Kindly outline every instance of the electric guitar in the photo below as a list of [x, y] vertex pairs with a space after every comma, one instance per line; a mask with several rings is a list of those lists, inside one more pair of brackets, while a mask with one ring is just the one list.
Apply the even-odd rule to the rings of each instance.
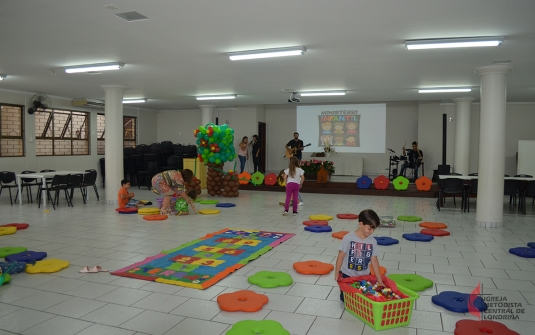
[[311, 146], [311, 143], [309, 143], [300, 148], [294, 148], [286, 149], [285, 156], [283, 157], [288, 159], [294, 156], [297, 152], [302, 150], [306, 147]]

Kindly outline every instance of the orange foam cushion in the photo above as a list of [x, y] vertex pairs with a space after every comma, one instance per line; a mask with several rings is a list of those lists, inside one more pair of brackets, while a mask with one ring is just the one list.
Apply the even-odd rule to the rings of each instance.
[[292, 265], [296, 271], [301, 274], [320, 275], [327, 274], [331, 272], [334, 268], [333, 264], [320, 262], [321, 261], [309, 260], [311, 261], [297, 262]]
[[147, 215], [143, 216], [143, 219], [146, 220], [151, 221], [164, 220], [168, 218], [168, 216], [166, 215], [156, 214], [158, 215]]
[[423, 222], [418, 225], [421, 227], [422, 227], [430, 229], [445, 229], [449, 227], [446, 224], [438, 222]]
[[332, 233], [332, 237], [334, 237], [338, 239], [343, 239], [344, 236], [350, 232], [348, 231], [338, 231], [340, 232], [336, 232]]
[[350, 220], [354, 219], [358, 219], [360, 217], [356, 214], [347, 213], [345, 214], [337, 214], [337, 218], [344, 219], [350, 219]]

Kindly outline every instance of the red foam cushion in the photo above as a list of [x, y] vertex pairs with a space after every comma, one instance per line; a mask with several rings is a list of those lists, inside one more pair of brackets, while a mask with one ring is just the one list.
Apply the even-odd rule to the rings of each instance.
[[303, 222], [303, 225], [310, 226], [314, 225], [317, 226], [326, 226], [328, 225], [328, 221], [322, 220], [308, 220]]
[[117, 212], [126, 213], [137, 212], [138, 210], [137, 208], [133, 207], [126, 207], [124, 208], [117, 208], [116, 210]]
[[164, 220], [168, 218], [168, 216], [166, 215], [156, 214], [158, 215], [147, 215], [143, 216], [143, 219], [150, 221]]
[[423, 229], [419, 232], [422, 234], [436, 236], [449, 236], [450, 234], [450, 232], [440, 229]]
[[25, 223], [12, 223], [8, 224], [5, 224], [0, 226], [1, 227], [15, 227], [18, 229], [16, 230], [21, 230], [25, 229], [29, 227], [29, 224]]
[[337, 218], [344, 219], [350, 219], [350, 220], [354, 219], [358, 219], [360, 217], [356, 214], [346, 213], [348, 214], [337, 214]]

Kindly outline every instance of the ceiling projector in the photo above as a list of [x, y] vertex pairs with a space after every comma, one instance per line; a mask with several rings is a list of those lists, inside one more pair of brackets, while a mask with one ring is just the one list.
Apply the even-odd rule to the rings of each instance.
[[297, 92], [292, 92], [289, 99], [288, 100], [289, 103], [297, 103], [301, 102], [301, 100], [295, 96], [299, 93]]

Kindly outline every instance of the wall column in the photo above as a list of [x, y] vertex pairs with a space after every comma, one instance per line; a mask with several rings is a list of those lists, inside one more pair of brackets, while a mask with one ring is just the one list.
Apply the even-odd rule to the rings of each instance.
[[126, 86], [112, 85], [102, 85], [101, 87], [105, 92], [105, 186], [106, 204], [118, 205], [117, 193], [121, 185], [120, 182], [124, 177], [123, 164], [124, 166], [123, 153], [123, 94], [126, 89]]
[[470, 168], [469, 164], [470, 160], [470, 136], [471, 106], [474, 99], [469, 97], [461, 98], [453, 99], [456, 105], [456, 129], [454, 151], [454, 160], [453, 165], [455, 173], [460, 173], [467, 176], [470, 172]]
[[215, 123], [214, 112], [215, 105], [199, 105], [202, 111], [201, 123], [202, 127], [209, 123]]
[[486, 227], [499, 227], [503, 226], [504, 187], [505, 153], [506, 109], [506, 76], [512, 69], [509, 65], [497, 64], [478, 68], [474, 71], [481, 77], [480, 92], [481, 105], [480, 120], [479, 160], [478, 177], [479, 175], [477, 202], [476, 225]]

